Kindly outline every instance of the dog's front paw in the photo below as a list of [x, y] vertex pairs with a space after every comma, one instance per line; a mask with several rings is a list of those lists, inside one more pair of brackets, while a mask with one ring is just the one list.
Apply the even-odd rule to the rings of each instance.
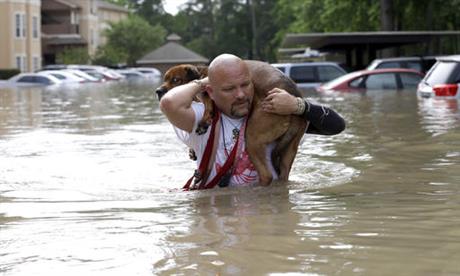
[[198, 135], [202, 135], [206, 133], [209, 126], [210, 125], [206, 122], [200, 122], [197, 127], [196, 132]]

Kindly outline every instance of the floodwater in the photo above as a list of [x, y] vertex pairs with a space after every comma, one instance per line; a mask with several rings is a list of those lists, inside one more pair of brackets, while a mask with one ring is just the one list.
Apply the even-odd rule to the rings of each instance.
[[378, 91], [363, 93], [319, 95], [307, 92], [310, 99], [332, 106], [343, 115], [348, 124], [345, 132], [332, 137], [309, 135], [305, 136], [288, 183], [275, 183], [269, 187], [228, 188], [205, 191], [182, 192], [180, 188], [190, 176], [194, 167], [184, 146], [178, 142], [170, 126], [159, 110], [154, 91], [157, 84], [110, 84], [0, 90], [0, 275], [252, 275], [460, 275], [460, 114], [457, 101], [418, 100], [413, 91]]

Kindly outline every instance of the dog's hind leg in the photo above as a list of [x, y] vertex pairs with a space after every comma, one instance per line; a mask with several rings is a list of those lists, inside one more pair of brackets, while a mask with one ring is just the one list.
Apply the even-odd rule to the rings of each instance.
[[[293, 127], [289, 129], [287, 133], [280, 139], [282, 140], [286, 137], [289, 141], [285, 144], [283, 140], [284, 147], [280, 149], [279, 148], [280, 156], [278, 160], [279, 164], [279, 179], [283, 181], [287, 181], [292, 167], [293, 162], [297, 153], [298, 147], [308, 125], [303, 120], [299, 118], [293, 118], [293, 120], [297, 120], [297, 122], [293, 124]], [[277, 149], [275, 147], [274, 153]], [[273, 154], [272, 159], [273, 161]]]
[[248, 138], [246, 141], [247, 150], [253, 164], [258, 173], [259, 179], [259, 184], [265, 186], [269, 185], [272, 181], [273, 177], [271, 172], [266, 164], [266, 152], [267, 144], [259, 143], [253, 143], [254, 140]]

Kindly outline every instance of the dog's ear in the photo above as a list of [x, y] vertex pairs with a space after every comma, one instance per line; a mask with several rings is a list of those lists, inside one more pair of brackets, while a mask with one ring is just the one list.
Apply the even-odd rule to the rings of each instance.
[[200, 74], [200, 78], [203, 78], [207, 76], [208, 74], [208, 67], [206, 66], [200, 65], [202, 66], [198, 65], [200, 66], [197, 66], [197, 70], [198, 70]]
[[186, 77], [188, 80], [189, 81], [193, 80], [201, 78], [200, 77], [200, 73], [196, 67], [194, 66], [187, 66], [185, 67], [186, 73]]

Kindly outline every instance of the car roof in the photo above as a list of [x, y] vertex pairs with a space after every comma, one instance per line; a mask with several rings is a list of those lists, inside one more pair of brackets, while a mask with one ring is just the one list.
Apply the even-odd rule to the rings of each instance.
[[435, 59], [439, 56], [410, 56], [406, 57], [398, 57], [382, 58], [374, 59], [371, 63], [375, 62], [400, 61], [405, 61], [422, 60], [431, 59]]
[[26, 72], [24, 73], [20, 73], [10, 78], [9, 80], [13, 80], [14, 81], [20, 78], [27, 76], [37, 76], [46, 77], [57, 83], [59, 83], [62, 81], [60, 80], [54, 76], [47, 74], [45, 74], [41, 72], [33, 73], [35, 72]]
[[449, 61], [460, 62], [460, 55], [453, 55], [449, 56], [445, 56], [437, 58], [437, 60], [442, 61]]
[[364, 74], [370, 74], [389, 73], [416, 73], [420, 75], [423, 75], [423, 73], [419, 71], [414, 69], [402, 68], [383, 68], [381, 69], [366, 70], [356, 71]]
[[300, 66], [309, 65], [313, 66], [322, 65], [337, 65], [338, 67], [338, 63], [337, 62], [325, 61], [321, 61], [319, 62], [308, 62], [290, 63], [273, 63], [270, 65], [275, 66], [293, 66], [302, 65]]
[[381, 69], [377, 69], [367, 70], [367, 69], [351, 72], [343, 76], [348, 76], [348, 78], [355, 78], [360, 76], [376, 74], [393, 73], [414, 73], [419, 75], [423, 77], [424, 75], [423, 73], [413, 69], [401, 68], [385, 68]]

